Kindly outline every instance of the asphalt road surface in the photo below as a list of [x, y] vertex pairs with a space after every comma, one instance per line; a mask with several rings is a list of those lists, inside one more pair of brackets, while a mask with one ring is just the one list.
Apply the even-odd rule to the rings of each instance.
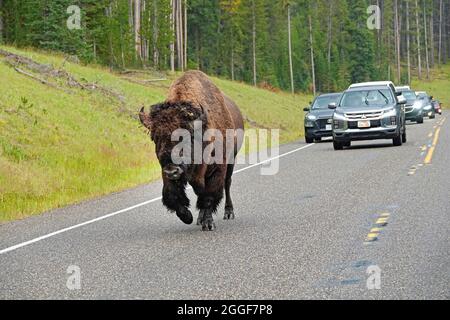
[[[391, 141], [357, 142], [351, 149], [335, 152], [331, 143], [325, 142], [307, 146], [302, 141], [281, 147], [280, 170], [276, 176], [261, 176], [258, 165], [245, 169], [241, 165], [234, 177], [232, 193], [235, 205], [236, 221], [222, 221], [223, 205], [216, 217], [217, 232], [202, 232], [197, 225], [186, 226], [173, 214], [168, 214], [160, 202], [161, 182], [156, 183], [38, 216], [0, 226], [0, 299], [322, 299], [450, 299], [450, 254], [449, 250], [450, 220], [450, 118], [448, 112], [434, 120], [426, 120], [424, 125], [408, 125], [408, 142], [401, 147], [393, 147]], [[70, 290], [67, 285], [70, 265], [80, 269], [80, 290]], [[368, 288], [367, 283], [379, 285], [380, 289]]]

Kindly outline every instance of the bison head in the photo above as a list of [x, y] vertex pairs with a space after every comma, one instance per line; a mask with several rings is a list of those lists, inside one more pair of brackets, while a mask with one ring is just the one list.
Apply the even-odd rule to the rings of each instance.
[[141, 109], [139, 116], [141, 122], [150, 132], [151, 139], [155, 143], [155, 147], [156, 154], [162, 169], [163, 176], [170, 180], [176, 181], [182, 179], [189, 170], [190, 165], [192, 161], [188, 163], [175, 163], [172, 158], [173, 152], [179, 143], [179, 141], [173, 141], [172, 134], [177, 130], [182, 129], [187, 130], [192, 138], [194, 131], [194, 121], [201, 121], [204, 129], [206, 122], [206, 115], [202, 107], [195, 107], [190, 103], [165, 103], [152, 106], [150, 113], [146, 114], [144, 108]]

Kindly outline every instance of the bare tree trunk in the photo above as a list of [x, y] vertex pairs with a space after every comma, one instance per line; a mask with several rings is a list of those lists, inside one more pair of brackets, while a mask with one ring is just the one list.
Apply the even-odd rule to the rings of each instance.
[[420, 34], [420, 30], [419, 11], [420, 11], [417, 0], [415, 0], [416, 12], [416, 18], [417, 34], [416, 39], [417, 37], [417, 53], [418, 73], [418, 78], [421, 79], [422, 77], [422, 73], [421, 54], [421, 49]]
[[[331, 70], [331, 59], [332, 39], [332, 22], [333, 4], [333, 0], [330, 0], [329, 3], [329, 7], [328, 26], [328, 40], [327, 38], [328, 44], [327, 60], [328, 64], [328, 71], [330, 74]], [[331, 91], [330, 81], [328, 81], [328, 90]]]
[[[381, 54], [380, 35], [381, 34], [380, 31], [382, 30], [378, 29], [377, 32], [377, 60], [380, 67], [381, 65], [381, 61], [380, 56], [381, 58]], [[380, 8], [381, 8], [380, 4], [380, 0], [377, 0], [376, 5]]]
[[410, 46], [410, 19], [409, 12], [410, 14], [409, 5], [409, 0], [406, 0], [406, 31], [407, 53], [407, 58], [408, 78], [408, 85], [411, 85], [411, 65]]
[[256, 60], [256, 21], [255, 4], [254, 0], [252, 0], [252, 33], [253, 53], [253, 83], [255, 87], [257, 84], [257, 79]]
[[445, 33], [445, 45], [444, 47], [445, 49], [443, 57], [443, 64], [447, 64], [447, 60], [450, 56], [449, 54], [450, 52], [450, 40], [449, 42], [450, 34], [450, 21], [449, 23], [450, 17], [450, 5], [447, 0], [447, 2], [443, 4], [444, 6], [445, 17], [447, 17], [443, 20], [446, 21], [444, 35]]
[[3, 0], [0, 0], [0, 44], [3, 43], [4, 39], [3, 33], [4, 31], [3, 14]]
[[292, 57], [292, 48], [291, 29], [291, 11], [289, 3], [287, 6], [288, 24], [288, 38], [289, 58], [290, 75], [291, 85], [291, 89], [293, 95], [295, 93], [294, 82], [293, 66]]
[[184, 48], [183, 23], [182, 4], [182, 0], [178, 0], [177, 11], [178, 32], [178, 42], [179, 40], [178, 47], [178, 60], [179, 66], [181, 69], [181, 71], [184, 71]]
[[[112, 32], [108, 32], [108, 37], [109, 55], [109, 63], [110, 69], [112, 69], [114, 61], [114, 55], [112, 43]], [[108, 21], [108, 25], [110, 23], [109, 21], [111, 18], [111, 10], [112, 12], [111, 3], [105, 10], [106, 12], [106, 16]]]
[[175, 72], [175, 43], [174, 45], [175, 37], [175, 1], [177, 0], [171, 0], [171, 6], [172, 10], [170, 22], [171, 24], [171, 29], [172, 39], [170, 45], [170, 61], [171, 71], [174, 72]]
[[426, 60], [427, 79], [431, 78], [430, 77], [430, 68], [429, 60], [428, 41], [428, 36], [427, 27], [426, 8], [426, 4], [425, 0], [424, 1], [424, 26], [425, 42]]
[[174, 21], [175, 25], [176, 45], [176, 55], [177, 65], [177, 69], [182, 69], [181, 54], [181, 47], [180, 30], [179, 11], [179, 4], [180, 0], [175, 0], [175, 16]]
[[[151, 12], [151, 8], [150, 1], [148, 0], [143, 0], [142, 5], [142, 16], [147, 18], [146, 24], [147, 28], [151, 29], [150, 28], [151, 22], [151, 14], [148, 12]], [[142, 54], [144, 57], [145, 64], [146, 63], [151, 60], [150, 59], [150, 41], [149, 36], [145, 35], [143, 48], [142, 49]], [[143, 28], [142, 26], [142, 30], [144, 30], [144, 26]]]
[[129, 24], [131, 28], [135, 28], [133, 27], [134, 25], [134, 0], [129, 0], [129, 15], [128, 20], [129, 18]]
[[395, 35], [396, 51], [397, 71], [397, 81], [401, 83], [401, 67], [400, 46], [400, 38], [399, 23], [398, 4], [398, 0], [395, 0], [394, 4], [395, 8], [394, 7], [395, 13]]
[[438, 51], [438, 64], [441, 65], [442, 61], [442, 35], [443, 17], [443, 2], [444, 1], [440, 0], [439, 4], [440, 8], [439, 13], [440, 11], [439, 24], [439, 40]]
[[450, 54], [450, 49], [449, 45], [450, 45], [449, 39], [450, 33], [450, 26], [449, 22], [450, 12], [450, 6], [448, 2], [448, 1], [444, 2], [443, 3], [443, 14], [445, 18], [443, 18], [444, 23], [443, 28], [444, 28], [443, 37], [443, 47], [442, 58], [442, 62], [444, 65], [447, 64], [447, 59], [450, 57], [449, 52]]
[[142, 60], [141, 49], [141, 37], [140, 33], [141, 25], [141, 0], [134, 0], [135, 9], [134, 10], [134, 17], [135, 15], [134, 21], [134, 25], [135, 45], [136, 57], [138, 60]]
[[435, 52], [434, 29], [434, 1], [432, 1], [432, 7], [430, 23], [430, 39], [431, 51], [430, 55], [431, 59], [431, 67], [434, 67], [435, 61]]
[[314, 56], [313, 41], [313, 33], [311, 17], [309, 14], [309, 33], [310, 43], [311, 61], [312, 80], [313, 81], [312, 86], [313, 84], [313, 94], [315, 97], [316, 93], [316, 89], [315, 70]]
[[[233, 29], [231, 29], [231, 35], [230, 39], [231, 43], [231, 80], [234, 81], [235, 79], [235, 69], [234, 71], [235, 66], [234, 49], [234, 36]], [[231, 24], [232, 26], [232, 21]]]
[[187, 55], [187, 41], [188, 37], [187, 30], [188, 17], [187, 12], [187, 8], [188, 0], [184, 0], [184, 69], [187, 69], [187, 64], [188, 60]]
[[159, 38], [158, 17], [158, 3], [159, 2], [155, 1], [153, 2], [154, 8], [153, 6], [154, 11], [153, 24], [153, 63], [155, 68], [159, 68], [159, 55], [158, 44]]

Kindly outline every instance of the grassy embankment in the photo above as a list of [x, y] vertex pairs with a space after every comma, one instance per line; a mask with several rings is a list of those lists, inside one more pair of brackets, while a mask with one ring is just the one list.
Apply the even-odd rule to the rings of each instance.
[[418, 91], [426, 91], [436, 99], [440, 100], [443, 105], [445, 109], [450, 109], [450, 64], [448, 64], [443, 66], [439, 69], [432, 70], [431, 75], [431, 80], [426, 80], [425, 72], [422, 80], [414, 79], [412, 83], [412, 88]]
[[[112, 73], [106, 68], [98, 66], [84, 66], [66, 61], [62, 55], [45, 53], [32, 50], [20, 50], [3, 45], [2, 49], [31, 58], [40, 63], [52, 65], [56, 69], [64, 69], [81, 82], [98, 84], [122, 96], [124, 103], [115, 98], [96, 91], [92, 92], [69, 87], [60, 81], [53, 82], [60, 88], [55, 88], [19, 73], [0, 57], [0, 222], [23, 218], [27, 216], [146, 183], [159, 177], [159, 168], [153, 152], [153, 145], [138, 121], [130, 117], [130, 112], [136, 112], [141, 105], [151, 105], [164, 99], [168, 88], [175, 75], [169, 76], [167, 81], [154, 82], [144, 85], [131, 82], [122, 75]], [[246, 127], [281, 128], [281, 143], [293, 141], [302, 135], [302, 107], [306, 106], [311, 97], [300, 95], [294, 96], [284, 93], [275, 93], [240, 83], [213, 78], [214, 82], [240, 106], [245, 116], [252, 120]], [[146, 75], [125, 75], [139, 81]]]

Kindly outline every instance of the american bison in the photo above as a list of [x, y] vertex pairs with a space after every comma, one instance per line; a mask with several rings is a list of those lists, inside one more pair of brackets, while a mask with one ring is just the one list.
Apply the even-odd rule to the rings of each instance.
[[[185, 191], [187, 184], [191, 185], [198, 198], [197, 205], [199, 212], [197, 224], [202, 226], [202, 231], [211, 231], [215, 229], [213, 217], [223, 197], [224, 189], [226, 197], [224, 220], [229, 220], [235, 217], [230, 191], [235, 158], [242, 145], [242, 138], [244, 127], [243, 118], [236, 104], [219, 90], [205, 74], [199, 71], [189, 71], [173, 83], [169, 91], [168, 99], [164, 102], [151, 107], [150, 113], [146, 113], [142, 107], [139, 116], [142, 124], [150, 131], [151, 137], [156, 147], [156, 154], [162, 169], [163, 187], [163, 203], [171, 212], [175, 212], [182, 221], [187, 224], [192, 224], [193, 216], [189, 209], [190, 203]], [[176, 164], [173, 158], [173, 152], [179, 142], [174, 140], [172, 134], [177, 130], [181, 129], [188, 132], [193, 139], [192, 144], [196, 144], [195, 130], [199, 123], [203, 133], [211, 129], [221, 133], [223, 150], [220, 161], [207, 161], [215, 157], [218, 150], [209, 147], [216, 136], [210, 141], [200, 140], [202, 156], [200, 162], [190, 161]], [[226, 148], [228, 138], [232, 132], [231, 148]]]

